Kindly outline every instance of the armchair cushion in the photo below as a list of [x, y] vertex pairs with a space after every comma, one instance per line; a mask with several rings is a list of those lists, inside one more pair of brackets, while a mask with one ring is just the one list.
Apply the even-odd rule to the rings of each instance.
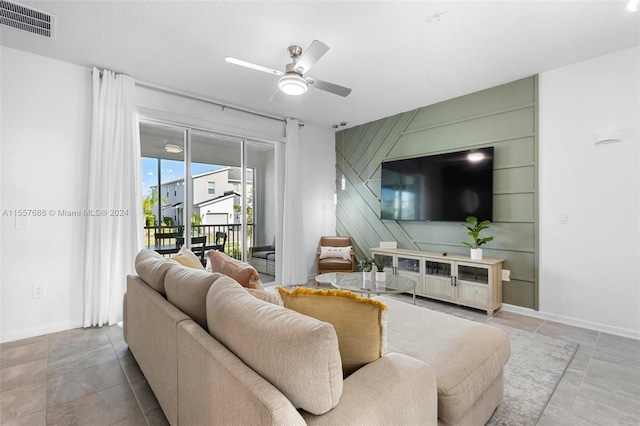
[[267, 259], [269, 255], [275, 254], [275, 251], [253, 251], [252, 253], [252, 257], [258, 258]]
[[320, 246], [344, 247], [352, 245], [350, 237], [346, 236], [322, 236], [320, 240]]
[[329, 323], [333, 325], [337, 333], [344, 377], [348, 376], [361, 367], [381, 357], [383, 352], [384, 334], [384, 326], [385, 320], [383, 314], [386, 309], [386, 305], [374, 299], [358, 297], [354, 292], [339, 290], [314, 290], [309, 288], [297, 287], [290, 291], [281, 287], [277, 287], [283, 300], [285, 307]]

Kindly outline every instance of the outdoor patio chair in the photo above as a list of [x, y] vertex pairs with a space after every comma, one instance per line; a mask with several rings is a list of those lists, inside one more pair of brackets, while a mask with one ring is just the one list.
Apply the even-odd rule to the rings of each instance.
[[216, 232], [215, 237], [213, 248], [214, 250], [224, 252], [227, 238], [227, 233], [223, 232]]
[[[205, 251], [207, 235], [191, 237], [191, 246], [190, 250], [197, 256], [200, 257], [201, 262], [205, 265]], [[176, 245], [178, 249], [184, 245], [184, 237], [176, 237]]]

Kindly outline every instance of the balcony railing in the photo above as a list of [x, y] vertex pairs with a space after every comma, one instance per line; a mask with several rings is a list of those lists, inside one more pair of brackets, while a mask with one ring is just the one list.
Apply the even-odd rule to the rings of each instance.
[[[224, 252], [235, 259], [242, 260], [242, 251], [248, 252], [249, 247], [253, 246], [253, 224], [247, 224], [247, 236], [248, 244], [243, 244], [242, 237], [242, 224], [227, 224], [225, 225], [192, 225], [192, 236], [207, 236], [205, 248], [210, 249], [214, 247], [216, 243], [216, 233], [223, 232], [227, 234], [227, 238], [224, 248]], [[145, 226], [144, 231], [144, 238], [145, 248], [154, 250], [161, 247], [176, 247], [176, 237], [182, 237], [184, 230], [184, 226]], [[156, 234], [163, 234], [162, 241], [156, 240]], [[167, 234], [173, 234], [173, 236], [166, 238]]]

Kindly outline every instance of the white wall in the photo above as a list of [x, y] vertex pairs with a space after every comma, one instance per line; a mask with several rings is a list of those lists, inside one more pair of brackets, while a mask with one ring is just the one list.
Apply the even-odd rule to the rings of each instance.
[[[640, 338], [640, 157], [638, 131], [640, 116], [640, 48], [636, 47], [541, 74], [539, 80], [540, 108], [539, 166], [540, 202], [540, 315], [550, 319], [630, 337]], [[594, 131], [624, 128], [624, 139], [621, 143], [594, 145]], [[559, 224], [560, 214], [568, 214], [568, 224]]]
[[[81, 326], [83, 307], [83, 260], [85, 241], [85, 219], [80, 217], [61, 217], [57, 215], [58, 209], [86, 209], [91, 103], [91, 77], [88, 69], [3, 47], [0, 51], [2, 103], [1, 155], [2, 247], [0, 292], [1, 290], [0, 341], [6, 341]], [[28, 229], [16, 229], [16, 218], [7, 215], [11, 209], [44, 209], [48, 214], [44, 217], [28, 217]], [[32, 299], [32, 284], [46, 284], [46, 297]], [[49, 214], [50, 210], [56, 211], [56, 216]]]
[[331, 128], [324, 129], [308, 125], [304, 125], [300, 130], [301, 150], [301, 157], [305, 159], [302, 167], [304, 179], [301, 185], [304, 195], [303, 211], [302, 211], [304, 227], [303, 245], [307, 258], [306, 264], [309, 278], [316, 276], [316, 254], [320, 237], [324, 235], [335, 235], [336, 219], [335, 213], [334, 194], [336, 190], [335, 153], [335, 133]]

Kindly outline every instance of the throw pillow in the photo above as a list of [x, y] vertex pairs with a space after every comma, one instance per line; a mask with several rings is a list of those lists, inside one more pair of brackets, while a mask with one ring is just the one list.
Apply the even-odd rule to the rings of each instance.
[[374, 299], [358, 297], [355, 293], [343, 290], [318, 290], [302, 287], [297, 287], [290, 291], [278, 286], [285, 307], [315, 318], [333, 325], [337, 333], [344, 376], [348, 376], [361, 367], [381, 357], [384, 349], [384, 329], [385, 319], [383, 315], [386, 309], [386, 305]]
[[189, 250], [184, 246], [183, 246], [178, 253], [171, 256], [172, 259], [175, 260], [184, 266], [197, 269], [204, 270], [204, 268], [199, 259], [193, 252]]
[[279, 293], [274, 291], [254, 289], [250, 288], [246, 288], [247, 291], [255, 297], [259, 299], [276, 305], [283, 306], [282, 302], [282, 298], [281, 298]]
[[320, 259], [331, 258], [341, 258], [347, 260], [351, 258], [351, 252], [352, 246], [340, 247], [330, 247], [320, 246]]
[[208, 252], [211, 265], [211, 271], [221, 273], [230, 277], [245, 287], [263, 290], [264, 287], [260, 280], [257, 270], [247, 263], [239, 261], [229, 256], [222, 252], [212, 250]]

